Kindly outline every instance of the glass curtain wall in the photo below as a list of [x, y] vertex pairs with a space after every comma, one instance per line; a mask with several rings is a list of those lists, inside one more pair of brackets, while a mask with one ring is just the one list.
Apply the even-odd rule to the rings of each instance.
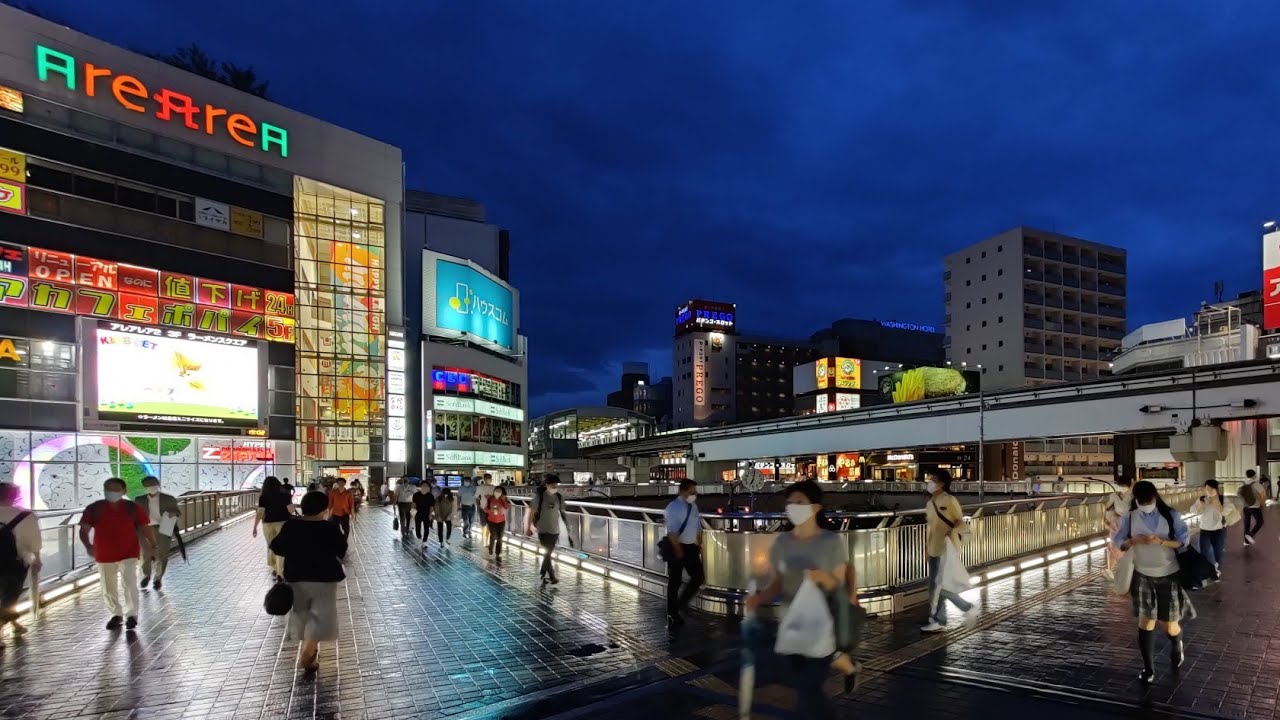
[[377, 199], [304, 178], [296, 178], [294, 193], [296, 310], [296, 342], [298, 365], [297, 416], [302, 474], [312, 473], [316, 463], [382, 461], [385, 394], [385, 205]]

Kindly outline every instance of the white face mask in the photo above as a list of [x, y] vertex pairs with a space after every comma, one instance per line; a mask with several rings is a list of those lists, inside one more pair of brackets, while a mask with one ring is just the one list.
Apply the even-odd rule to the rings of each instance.
[[696, 494], [690, 494], [684, 498], [685, 502], [691, 505], [695, 504], [697, 496]]
[[121, 500], [123, 497], [123, 493], [112, 491], [106, 491], [104, 494], [107, 501], [110, 502], [115, 502]]
[[150, 496], [155, 496], [159, 494], [160, 490], [158, 487], [151, 486], [147, 488], [147, 494]]
[[1155, 502], [1147, 504], [1139, 504], [1138, 507], [1139, 510], [1144, 513], [1151, 513], [1155, 511], [1157, 507]]
[[936, 482], [932, 481], [928, 481], [926, 486], [928, 493], [933, 494], [937, 492], [938, 486]]
[[788, 504], [786, 507], [786, 512], [788, 519], [793, 526], [799, 527], [811, 519], [815, 513], [811, 504]]

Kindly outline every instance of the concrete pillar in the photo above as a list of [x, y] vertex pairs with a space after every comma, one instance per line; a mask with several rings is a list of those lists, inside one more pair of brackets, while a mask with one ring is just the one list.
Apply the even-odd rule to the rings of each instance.
[[1201, 425], [1190, 428], [1190, 432], [1172, 435], [1170, 439], [1170, 449], [1172, 456], [1183, 464], [1185, 482], [1189, 485], [1197, 485], [1214, 476], [1217, 461], [1225, 459], [1227, 448], [1226, 438], [1221, 428], [1213, 425]]
[[1136, 442], [1137, 436], [1132, 434], [1118, 434], [1113, 437], [1113, 479], [1117, 480], [1122, 477], [1137, 479], [1136, 464]]
[[1190, 486], [1201, 485], [1207, 480], [1215, 477], [1216, 462], [1212, 461], [1184, 461], [1182, 465], [1185, 485]]

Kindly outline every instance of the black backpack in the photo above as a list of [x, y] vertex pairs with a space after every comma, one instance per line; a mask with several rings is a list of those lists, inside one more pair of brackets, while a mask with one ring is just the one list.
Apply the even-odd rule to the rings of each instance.
[[8, 523], [0, 527], [0, 575], [12, 575], [26, 572], [26, 566], [18, 554], [15, 532], [15, 527], [31, 515], [31, 511], [23, 511]]

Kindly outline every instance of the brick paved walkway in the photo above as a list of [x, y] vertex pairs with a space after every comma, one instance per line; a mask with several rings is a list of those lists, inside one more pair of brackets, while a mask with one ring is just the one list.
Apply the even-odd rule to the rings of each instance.
[[[463, 544], [422, 552], [402, 547], [385, 510], [365, 509], [357, 520], [347, 579], [340, 590], [341, 640], [322, 652], [323, 669], [310, 679], [293, 668], [293, 644], [284, 641], [284, 620], [264, 615], [260, 601], [269, 583], [261, 540], [250, 538], [248, 522], [239, 522], [192, 545], [190, 565], [173, 564], [163, 592], [144, 591], [140, 627], [135, 635], [108, 633], [97, 589], [53, 604], [25, 639], [0, 636], [0, 718], [272, 718], [483, 718], [521, 720], [549, 717], [651, 718], [658, 707], [665, 717], [733, 718], [737, 677], [737, 629], [731, 621], [703, 617], [673, 636], [664, 629], [662, 601], [595, 575], [564, 569], [559, 587], [539, 587], [534, 555], [511, 547], [504, 568]], [[871, 622], [863, 653], [868, 670], [858, 691], [837, 700], [842, 717], [901, 718], [904, 710], [928, 718], [1065, 718], [1181, 716], [1251, 718], [1275, 717], [1280, 671], [1274, 601], [1280, 588], [1280, 512], [1272, 510], [1267, 538], [1252, 550], [1230, 549], [1225, 583], [1195, 596], [1203, 618], [1188, 625], [1188, 661], [1178, 681], [1164, 669], [1152, 690], [1137, 685], [1132, 619], [1126, 602], [1107, 597], [1096, 574], [1102, 555], [1083, 556], [998, 582], [983, 591], [984, 613], [979, 625], [946, 638], [922, 638], [915, 628], [923, 614]], [[758, 717], [785, 717], [791, 702], [772, 660], [762, 660], [756, 697]]]

